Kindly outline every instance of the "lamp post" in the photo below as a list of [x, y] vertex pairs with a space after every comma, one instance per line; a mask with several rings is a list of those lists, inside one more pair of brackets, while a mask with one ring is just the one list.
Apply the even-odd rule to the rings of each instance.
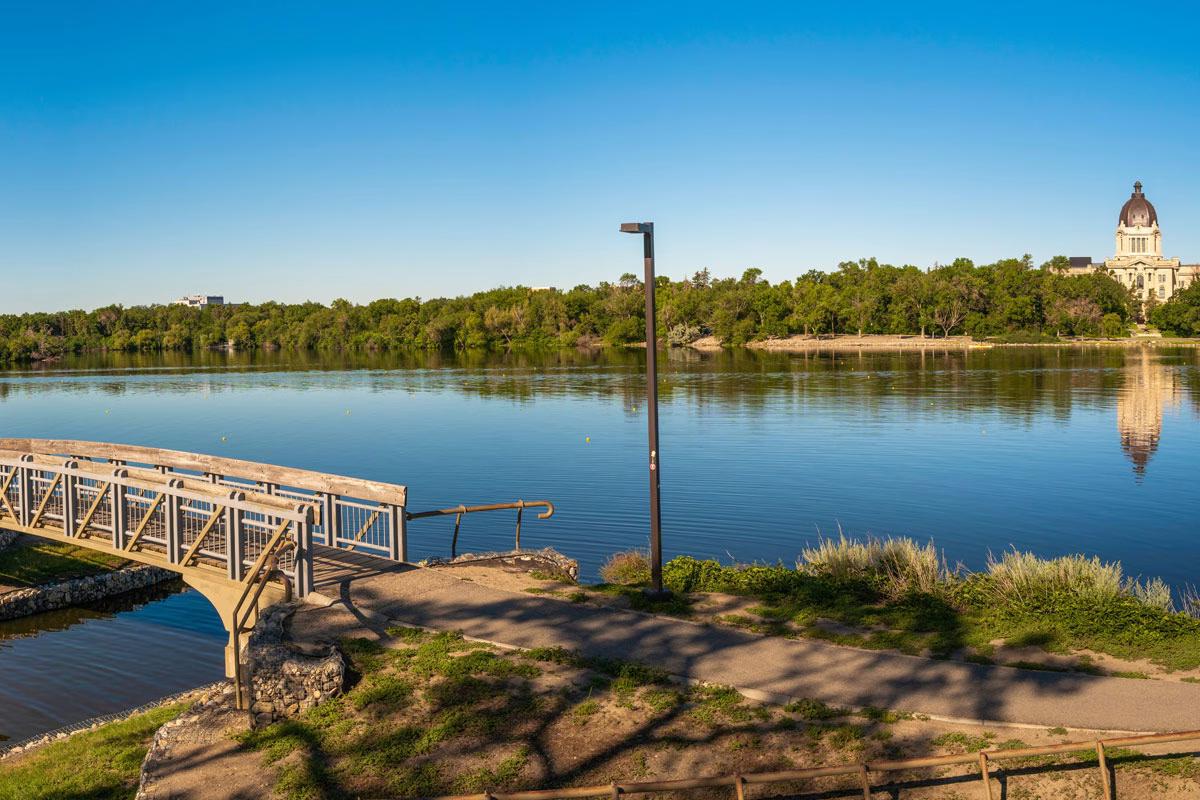
[[652, 222], [622, 223], [619, 230], [624, 233], [642, 234], [644, 250], [645, 319], [646, 325], [647, 408], [650, 506], [651, 582], [649, 596], [658, 598], [665, 597], [669, 592], [663, 588], [662, 571], [660, 492], [660, 460], [658, 426], [657, 375], [657, 347], [655, 305], [654, 226]]

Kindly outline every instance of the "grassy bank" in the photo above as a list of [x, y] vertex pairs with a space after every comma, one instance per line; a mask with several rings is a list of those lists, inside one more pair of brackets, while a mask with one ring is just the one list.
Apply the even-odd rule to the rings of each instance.
[[126, 562], [121, 559], [80, 546], [48, 541], [19, 542], [0, 551], [0, 587], [26, 587], [100, 573], [120, 566]]
[[[447, 633], [437, 634], [395, 627], [382, 639], [346, 639], [340, 644], [353, 670], [347, 693], [293, 719], [239, 736], [244, 756], [254, 758], [271, 777], [276, 797], [291, 800], [361, 797], [420, 797], [432, 795], [731, 774], [1057, 743], [1072, 738], [1064, 728], [997, 731], [985, 726], [940, 722], [882, 709], [846, 710], [805, 698], [783, 705], [750, 702], [730, 687], [714, 685], [680, 686], [652, 668], [628, 662], [586, 658], [565, 649], [503, 651]], [[139, 767], [154, 730], [183, 711], [183, 704], [162, 708], [52, 744], [0, 764], [0, 800], [129, 800], [135, 793]], [[1187, 746], [1155, 755], [1109, 751], [1122, 796], [1185, 800], [1200, 790], [1200, 763]], [[1003, 780], [1012, 797], [1099, 796], [1094, 756], [1084, 753], [1013, 761]], [[975, 782], [976, 767], [969, 765], [900, 775], [907, 800], [962, 800], [964, 786]], [[784, 793], [816, 797], [843, 796], [855, 791], [852, 778], [833, 777], [774, 787]], [[231, 765], [219, 759], [188, 764], [196, 787]]]
[[[641, 553], [624, 553], [614, 557], [601, 573], [608, 583], [597, 589], [628, 596], [633, 604], [648, 609], [687, 614], [699, 593], [724, 593], [754, 600], [739, 612], [718, 617], [720, 621], [771, 634], [819, 638], [860, 647], [992, 662], [1013, 649], [1035, 648], [1052, 653], [1092, 651], [1127, 660], [1147, 659], [1167, 670], [1200, 669], [1200, 608], [1191, 596], [1176, 604], [1168, 587], [1160, 580], [1138, 581], [1123, 576], [1120, 565], [1081, 556], [1044, 560], [1027, 553], [1007, 552], [980, 572], [949, 568], [933, 544], [922, 545], [908, 539], [854, 541], [842, 537], [805, 550], [796, 565], [728, 565], [681, 556], [664, 565], [664, 581], [678, 596], [665, 607], [648, 606], [635, 588], [648, 583], [648, 567]], [[1083, 657], [1072, 668], [1088, 670], [1088, 660]]]
[[90, 800], [127, 800], [134, 796], [138, 783], [140, 766], [155, 730], [182, 712], [184, 705], [173, 705], [160, 708], [43, 746], [27, 754], [0, 763], [0, 800], [61, 800], [65, 798], [86, 798]]
[[[426, 797], [444, 794], [603, 784], [616, 780], [645, 780], [766, 771], [798, 767], [1063, 741], [1063, 729], [1019, 731], [1021, 738], [975, 726], [940, 723], [874, 708], [853, 712], [805, 699], [783, 706], [750, 702], [728, 686], [679, 686], [651, 668], [624, 662], [588, 659], [566, 650], [502, 651], [450, 635], [393, 627], [385, 641], [355, 639], [342, 642], [359, 680], [346, 694], [299, 717], [243, 736], [242, 745], [261, 754], [265, 766], [275, 772], [276, 796], [290, 800], [353, 797]], [[1150, 790], [1173, 800], [1196, 790], [1197, 764], [1190, 755], [1160, 761], [1130, 754], [1119, 766], [1122, 791]], [[1046, 769], [1006, 777], [1014, 797], [1062, 797], [1082, 787], [1098, 792], [1098, 778], [1063, 770], [1057, 765], [1081, 759], [1034, 759], [1023, 767]], [[974, 767], [944, 769], [903, 795], [911, 800], [962, 798], [959, 775], [973, 774]], [[776, 789], [804, 791], [805, 796], [838, 796], [854, 787], [853, 779], [834, 777]]]

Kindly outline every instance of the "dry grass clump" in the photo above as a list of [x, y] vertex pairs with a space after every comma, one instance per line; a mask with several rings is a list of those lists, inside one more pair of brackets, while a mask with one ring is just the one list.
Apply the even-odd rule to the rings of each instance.
[[651, 570], [648, 552], [636, 550], [613, 554], [600, 569], [600, 575], [606, 583], [625, 586], [637, 586], [649, 584], [651, 577]]
[[880, 580], [885, 594], [896, 597], [915, 592], [934, 594], [945, 588], [953, 578], [953, 573], [947, 568], [944, 557], [931, 542], [923, 545], [905, 537], [881, 539], [870, 537], [863, 540], [849, 539], [840, 532], [837, 540], [821, 538], [815, 547], [805, 547], [796, 568], [801, 571], [842, 580]]
[[1099, 558], [1073, 555], [1050, 559], [1042, 559], [1032, 554], [1013, 549], [1004, 553], [999, 560], [989, 553], [987, 570], [991, 590], [996, 599], [1010, 607], [1021, 608], [1041, 607], [1047, 597], [1064, 597], [1099, 606], [1124, 597], [1132, 597], [1145, 606], [1167, 612], [1173, 612], [1175, 608], [1170, 587], [1159, 578], [1143, 581], [1124, 577], [1121, 565], [1116, 562], [1103, 562]]

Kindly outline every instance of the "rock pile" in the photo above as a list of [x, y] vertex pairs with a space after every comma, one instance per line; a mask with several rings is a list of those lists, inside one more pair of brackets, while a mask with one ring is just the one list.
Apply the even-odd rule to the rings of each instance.
[[177, 577], [174, 572], [149, 565], [136, 565], [99, 574], [45, 585], [13, 590], [0, 596], [0, 620], [6, 620], [95, 601], [104, 598], [144, 588]]

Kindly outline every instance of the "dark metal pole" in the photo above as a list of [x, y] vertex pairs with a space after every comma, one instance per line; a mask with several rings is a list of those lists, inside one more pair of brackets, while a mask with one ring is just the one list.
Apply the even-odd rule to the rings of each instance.
[[650, 501], [651, 586], [647, 592], [651, 597], [663, 598], [670, 593], [663, 587], [662, 566], [660, 497], [659, 493], [661, 472], [658, 426], [657, 375], [657, 347], [655, 301], [654, 226], [652, 222], [625, 223], [620, 226], [621, 232], [643, 235], [644, 251], [644, 270], [647, 365], [647, 411]]
[[658, 421], [657, 372], [657, 348], [655, 298], [654, 227], [652, 222], [643, 223], [645, 288], [645, 298], [647, 389], [647, 411], [649, 466], [651, 568], [651, 592], [656, 595], [663, 595], [660, 498], [660, 463]]

